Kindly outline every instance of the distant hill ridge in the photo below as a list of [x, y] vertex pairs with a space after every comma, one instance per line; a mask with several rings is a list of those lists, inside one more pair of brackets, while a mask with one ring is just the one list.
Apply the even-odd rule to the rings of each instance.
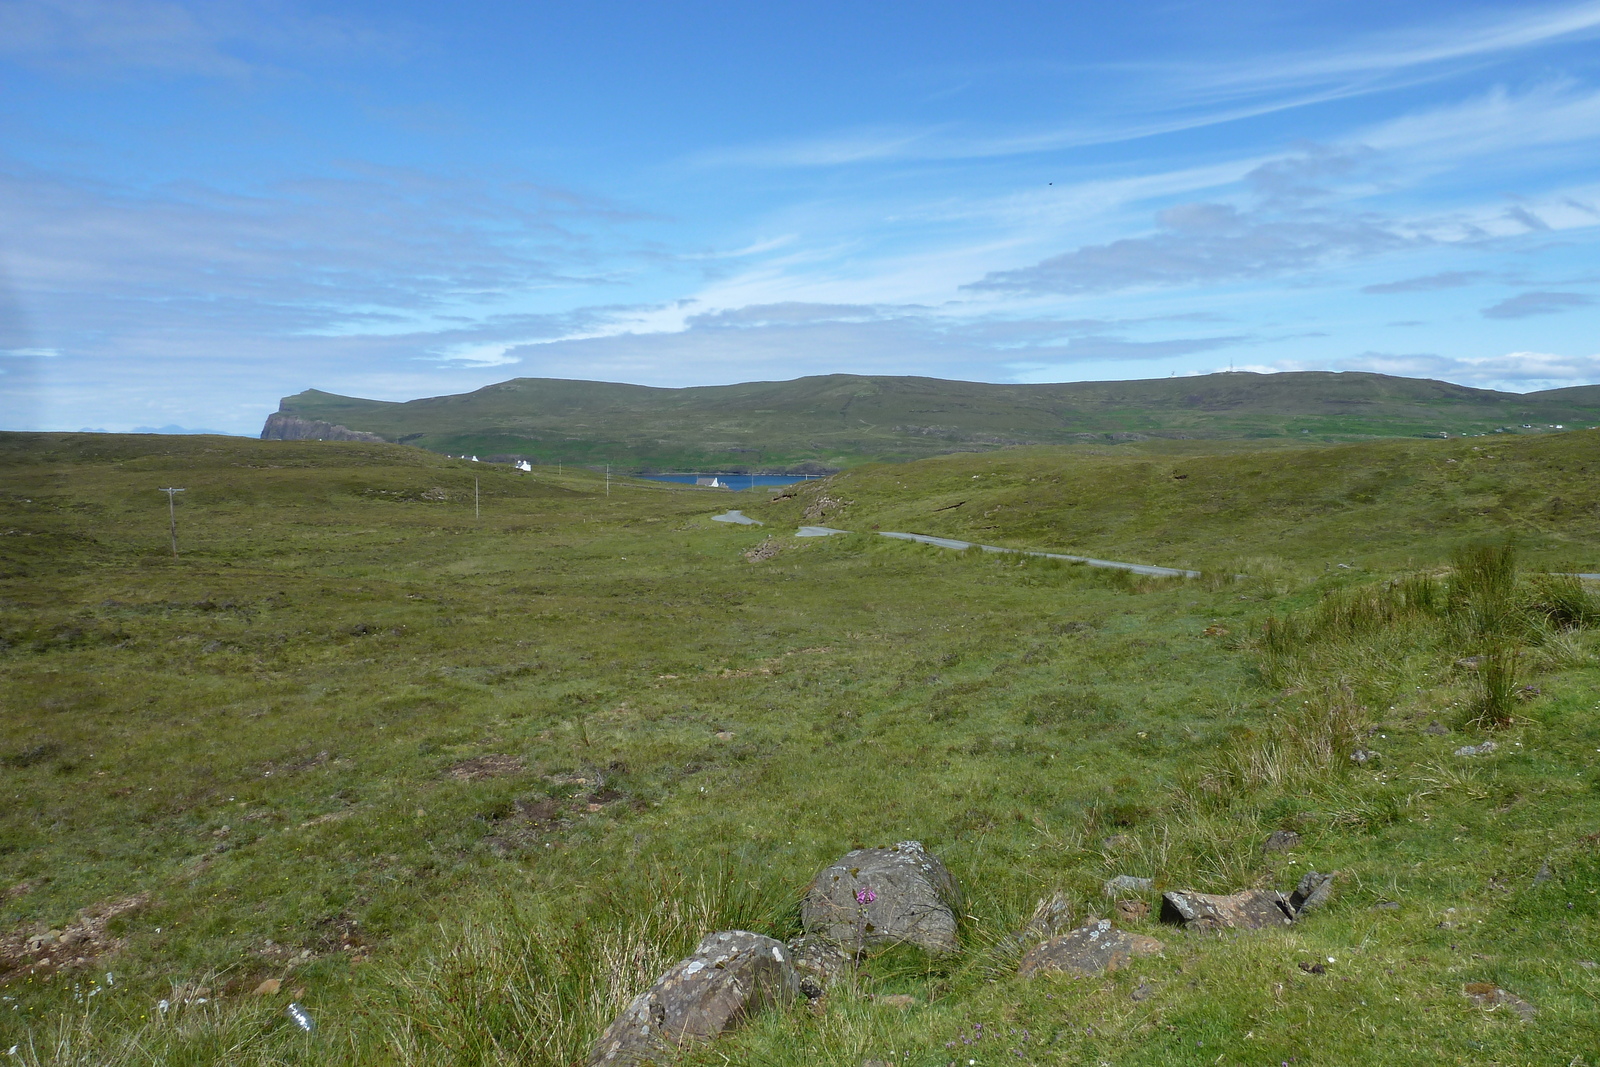
[[668, 388], [562, 379], [518, 378], [467, 393], [400, 402], [366, 400], [313, 390], [286, 397], [261, 433], [265, 439], [317, 437], [394, 441], [449, 453], [586, 464], [606, 463], [642, 472], [677, 469], [799, 473], [1017, 445], [1169, 438], [1339, 440], [1422, 435], [1537, 431], [1560, 425], [1600, 423], [1600, 384], [1520, 394], [1365, 372], [1224, 373], [1193, 377], [1035, 385], [988, 384], [919, 377], [832, 375], [711, 387]]

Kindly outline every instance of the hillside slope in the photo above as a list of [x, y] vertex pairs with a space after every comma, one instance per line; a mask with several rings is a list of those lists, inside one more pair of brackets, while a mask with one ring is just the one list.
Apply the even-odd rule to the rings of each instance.
[[1448, 433], [1600, 422], [1600, 397], [1592, 387], [1523, 396], [1444, 383], [1371, 374], [1310, 372], [1267, 375], [1240, 372], [1186, 378], [1042, 385], [999, 385], [923, 378], [833, 375], [702, 388], [666, 389], [610, 383], [528, 378], [512, 380], [469, 393], [397, 403], [357, 399], [311, 390], [285, 398], [262, 436], [290, 436], [301, 423], [318, 423], [443, 452], [514, 456], [542, 462], [608, 463], [636, 470], [703, 469], [798, 472], [847, 467], [873, 460], [898, 461], [954, 452], [982, 452], [1013, 445], [1135, 440], [1145, 437], [1322, 441]]

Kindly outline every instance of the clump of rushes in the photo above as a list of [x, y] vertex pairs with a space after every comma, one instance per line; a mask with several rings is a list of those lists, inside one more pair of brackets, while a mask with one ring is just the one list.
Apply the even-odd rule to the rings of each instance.
[[1516, 628], [1521, 616], [1516, 600], [1517, 565], [1515, 548], [1508, 542], [1463, 546], [1452, 555], [1453, 570], [1448, 593], [1449, 612], [1463, 629], [1466, 637], [1473, 642], [1490, 641], [1508, 636]]
[[1477, 677], [1478, 685], [1470, 710], [1472, 714], [1465, 725], [1478, 729], [1495, 729], [1509, 727], [1514, 721], [1513, 708], [1517, 698], [1518, 658], [1521, 649], [1512, 642], [1495, 644], [1480, 659]]
[[1579, 578], [1572, 574], [1547, 574], [1536, 576], [1530, 583], [1530, 594], [1525, 606], [1528, 613], [1542, 618], [1558, 630], [1571, 630], [1589, 627], [1600, 621], [1600, 609]]

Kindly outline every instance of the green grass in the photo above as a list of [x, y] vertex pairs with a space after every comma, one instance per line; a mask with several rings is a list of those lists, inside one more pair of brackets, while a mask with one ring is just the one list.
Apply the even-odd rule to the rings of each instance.
[[744, 510], [775, 522], [796, 522], [823, 495], [845, 506], [827, 505], [827, 523], [852, 530], [901, 530], [1000, 545], [1228, 573], [1263, 572], [1285, 566], [1307, 575], [1336, 570], [1382, 573], [1449, 564], [1454, 549], [1481, 541], [1509, 539], [1529, 564], [1540, 569], [1600, 574], [1600, 433], [1586, 431], [1488, 441], [1389, 441], [1248, 451], [1218, 443], [1176, 442], [1079, 449], [1020, 449], [915, 462], [866, 466], [786, 491], [772, 503]]
[[[110, 922], [120, 950], [52, 975], [17, 975], [1, 987], [0, 1044], [26, 1063], [573, 1063], [619, 1007], [713, 928], [795, 933], [798, 897], [809, 877], [848, 848], [918, 837], [947, 862], [970, 898], [957, 960], [887, 953], [820, 1005], [770, 1013], [683, 1060], [687, 1064], [944, 1063], [1566, 1063], [1592, 1056], [1600, 873], [1594, 609], [1582, 586], [1528, 572], [1594, 558], [1583, 487], [1589, 434], [1516, 441], [1497, 469], [1452, 442], [1253, 454], [1013, 452], [859, 471], [778, 501], [623, 481], [608, 496], [589, 472], [524, 475], [384, 445], [58, 435], [0, 436], [0, 936], [69, 924], [80, 908], [146, 893], [149, 903]], [[1289, 887], [1307, 867], [1345, 871], [1329, 911], [1291, 930], [1237, 938], [1192, 938], [1148, 924], [1168, 951], [1103, 979], [1017, 981], [1010, 933], [1057, 888], [1088, 914], [1110, 874], [1151, 875], [1161, 888]], [[1153, 562], [1205, 562], [1201, 581], [1152, 580], [1048, 561], [942, 551], [870, 536], [872, 527], [983, 534], [983, 540]], [[1481, 653], [1472, 602], [1513, 641], [1514, 713], [1493, 732], [1471, 726], [1486, 676], [1456, 662]], [[741, 556], [821, 496], [855, 500], [837, 522], [859, 534], [796, 542], [761, 564]], [[1523, 570], [1474, 594], [1450, 560], [1467, 543], [1501, 543], [1512, 532]], [[1474, 1007], [1459, 991], [1469, 981], [1495, 981], [1540, 1007], [1534, 1023]], [[774, 522], [764, 530], [709, 522], [731, 502]], [[163, 485], [176, 485], [181, 558], [169, 556]], [[1297, 851], [1263, 855], [1260, 840], [1280, 827], [1304, 835]], [[319, 1020], [306, 1036], [283, 1013], [292, 994]], [[912, 992], [921, 1004], [898, 1012], [860, 994]], [[932, 512], [960, 488], [984, 483], [956, 512]], [[1499, 750], [1473, 760], [1450, 753], [1489, 737]], [[1572, 504], [1568, 520], [1543, 519], [1552, 495]], [[278, 995], [250, 994], [267, 977], [285, 979]]]

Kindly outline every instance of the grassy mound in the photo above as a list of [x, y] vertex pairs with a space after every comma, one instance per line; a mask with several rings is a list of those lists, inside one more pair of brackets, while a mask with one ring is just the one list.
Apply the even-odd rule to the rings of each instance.
[[[1596, 608], [1581, 583], [1541, 572], [1596, 569], [1584, 480], [1589, 434], [1469, 446], [1449, 442], [1281, 452], [1004, 453], [853, 472], [774, 503], [689, 488], [487, 468], [386, 445], [55, 435], [0, 436], [0, 796], [0, 1045], [26, 1064], [573, 1063], [619, 1007], [713, 928], [795, 934], [798, 896], [810, 876], [848, 848], [916, 837], [944, 859], [969, 894], [958, 959], [888, 952], [818, 1004], [763, 1015], [683, 1063], [1270, 1063], [1567, 1062], [1592, 1050], [1600, 882]], [[1158, 889], [1288, 888], [1309, 868], [1343, 872], [1328, 910], [1287, 931], [1215, 939], [1134, 922], [1168, 947], [1104, 978], [1016, 980], [1015, 931], [1040, 897], [1062, 890], [1080, 915], [1109, 912], [1102, 882], [1121, 873], [1154, 878]], [[944, 551], [870, 536], [871, 525], [1143, 561], [1203, 563], [1200, 581], [1155, 580], [1046, 561]], [[786, 535], [825, 496], [824, 519], [860, 533], [805, 542]], [[1494, 983], [1537, 1007], [1533, 1019], [1464, 996], [1467, 984]], [[708, 521], [731, 502], [772, 524], [748, 529]], [[168, 547], [165, 485], [178, 485], [178, 560]], [[284, 1012], [292, 998], [318, 1023], [307, 1035]], [[1300, 835], [1290, 851], [1262, 851], [1275, 829]]]

